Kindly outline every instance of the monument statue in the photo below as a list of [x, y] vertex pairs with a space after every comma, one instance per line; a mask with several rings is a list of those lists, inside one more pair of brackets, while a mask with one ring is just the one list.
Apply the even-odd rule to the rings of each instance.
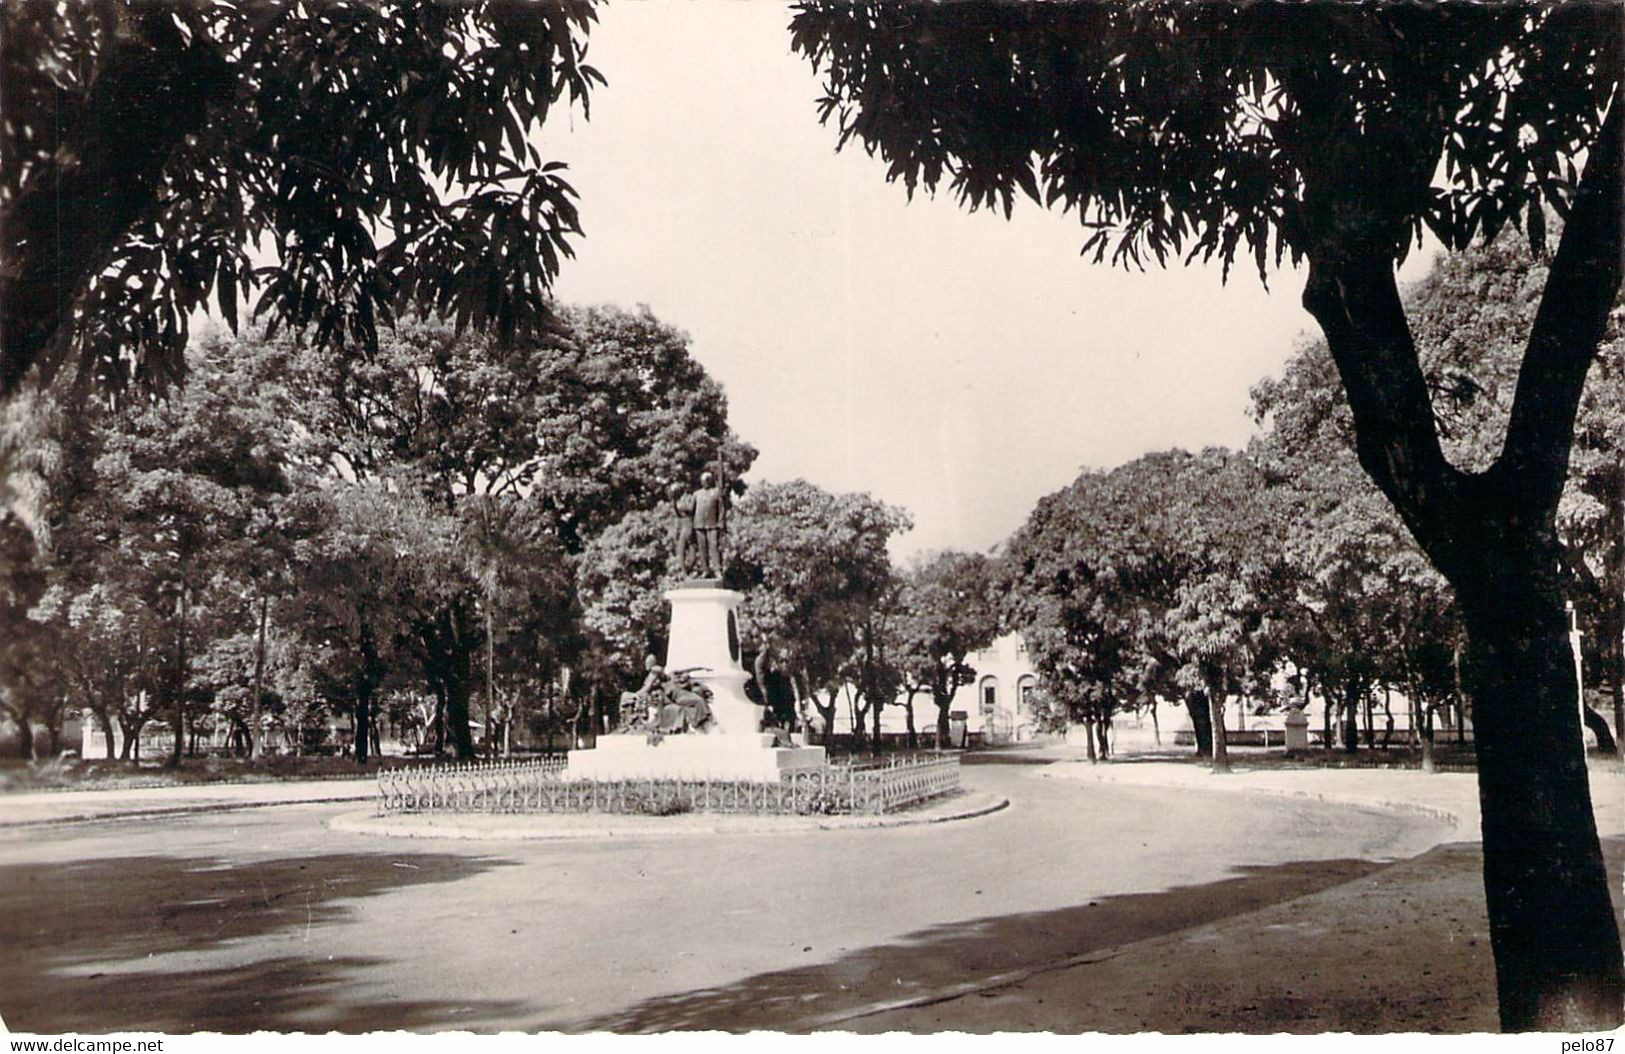
[[720, 578], [723, 573], [722, 535], [726, 531], [728, 510], [725, 492], [710, 471], [701, 473], [700, 487], [693, 495], [693, 528], [696, 536], [705, 578]]
[[669, 489], [670, 508], [672, 515], [672, 546], [676, 573], [685, 578], [688, 574], [688, 554], [691, 548], [698, 549], [694, 526], [694, 512], [695, 500], [693, 495], [685, 492], [681, 486], [674, 483]]
[[643, 731], [654, 738], [668, 734], [710, 731], [713, 724], [710, 703], [712, 694], [709, 688], [691, 676], [694, 670], [684, 670], [668, 675], [652, 654], [645, 659], [646, 677], [638, 690], [621, 694], [621, 731]]

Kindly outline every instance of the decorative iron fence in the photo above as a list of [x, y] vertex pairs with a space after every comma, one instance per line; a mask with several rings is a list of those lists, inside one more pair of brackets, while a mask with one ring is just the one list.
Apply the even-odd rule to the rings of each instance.
[[694, 777], [608, 780], [564, 779], [564, 759], [485, 764], [469, 764], [388, 770], [378, 773], [380, 807], [387, 812], [579, 813], [588, 812], [655, 815], [698, 813], [785, 815], [883, 814], [960, 789], [958, 755], [927, 755], [889, 760], [875, 765], [833, 765], [785, 774], [778, 783]]

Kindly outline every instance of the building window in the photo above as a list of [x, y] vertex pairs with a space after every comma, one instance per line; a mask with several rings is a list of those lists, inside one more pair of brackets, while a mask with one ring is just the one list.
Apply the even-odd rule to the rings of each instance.
[[1018, 707], [1023, 711], [1030, 711], [1030, 697], [1035, 685], [1035, 679], [1030, 676], [1025, 676], [1018, 683]]
[[981, 711], [985, 715], [990, 715], [996, 712], [998, 703], [997, 680], [989, 678], [982, 683]]

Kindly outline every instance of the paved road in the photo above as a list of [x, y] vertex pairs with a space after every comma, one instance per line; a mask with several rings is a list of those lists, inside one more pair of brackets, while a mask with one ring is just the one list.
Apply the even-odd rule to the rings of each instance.
[[1031, 765], [978, 765], [967, 768], [967, 783], [1011, 798], [1012, 808], [985, 818], [925, 828], [578, 843], [486, 843], [406, 841], [333, 832], [325, 823], [355, 805], [307, 805], [0, 833], [0, 1015], [12, 1029], [46, 1031], [476, 1029], [653, 1031], [686, 1028], [828, 1028], [890, 1004], [1099, 954], [1104, 949], [1284, 901], [1374, 871], [1383, 860], [1420, 852], [1443, 831], [1435, 820], [1318, 803], [1036, 779]]

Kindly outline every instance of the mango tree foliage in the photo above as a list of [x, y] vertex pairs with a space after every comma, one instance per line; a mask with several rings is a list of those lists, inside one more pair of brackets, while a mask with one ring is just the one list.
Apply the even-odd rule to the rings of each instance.
[[[1625, 1007], [1625, 966], [1592, 811], [1567, 636], [1557, 519], [1584, 384], [1622, 281], [1625, 100], [1619, 97], [1625, 8], [1610, 2], [1480, 5], [1120, 2], [901, 4], [803, 0], [791, 21], [791, 44], [825, 76], [822, 117], [887, 164], [887, 177], [930, 191], [944, 185], [966, 205], [1011, 208], [1016, 194], [1076, 212], [1085, 253], [1129, 265], [1193, 259], [1307, 262], [1304, 305], [1320, 325], [1352, 410], [1358, 460], [1455, 593], [1467, 632], [1462, 676], [1474, 699], [1488, 907], [1504, 1029], [1613, 1027]], [[1566, 218], [1522, 352], [1504, 443], [1488, 467], [1458, 466], [1446, 453], [1396, 277], [1396, 265], [1425, 229], [1453, 249], [1519, 224], [1537, 249], [1547, 243], [1545, 207]]]
[[812, 700], [830, 730], [843, 684], [862, 692], [861, 713], [874, 712], [877, 730], [879, 708], [890, 703], [896, 687], [880, 637], [886, 630], [881, 609], [895, 583], [887, 548], [890, 539], [913, 525], [905, 512], [865, 494], [833, 494], [803, 480], [756, 484], [740, 499], [730, 523], [728, 582], [747, 593], [741, 612], [741, 634], [790, 675], [798, 700]]
[[615, 537], [594, 545], [616, 523], [659, 506], [672, 484], [689, 485], [720, 458], [731, 475], [747, 469], [756, 452], [727, 432], [725, 396], [690, 355], [687, 337], [642, 310], [559, 309], [555, 326], [540, 339], [509, 342], [457, 331], [447, 322], [410, 319], [383, 333], [377, 356], [347, 364], [313, 354], [301, 359], [298, 384], [309, 397], [301, 411], [314, 447], [335, 478], [372, 480], [403, 496], [402, 514], [421, 520], [426, 530], [399, 608], [409, 627], [409, 647], [440, 699], [452, 744], [465, 757], [474, 749], [468, 726], [470, 700], [482, 685], [495, 706], [496, 664], [493, 629], [527, 652], [523, 671], [560, 670], [580, 657], [571, 584], [581, 572], [590, 622], [622, 647], [629, 644], [591, 576], [615, 560]]
[[379, 326], [409, 309], [436, 312], [506, 339], [540, 330], [551, 314], [547, 291], [580, 228], [573, 190], [538, 144], [542, 123], [557, 103], [582, 104], [602, 77], [585, 60], [585, 36], [595, 17], [592, 0], [484, 1], [463, 4], [193, 0], [21, 3], [0, 6], [0, 63], [7, 111], [0, 125], [0, 225], [7, 233], [0, 270], [0, 393], [10, 396], [37, 363], [49, 373], [66, 361], [102, 383], [163, 385], [182, 376], [190, 317], [212, 303], [235, 329], [241, 299], [275, 323], [310, 329], [315, 343], [343, 355], [377, 346]]
[[[72, 416], [63, 462], [53, 484], [51, 549], [43, 561], [52, 581], [52, 602], [42, 614], [44, 621], [116, 664], [136, 663], [141, 671], [140, 689], [151, 694], [137, 705], [143, 716], [156, 710], [168, 717], [174, 741], [171, 762], [178, 762], [201, 700], [192, 685], [197, 659], [215, 634], [247, 629], [245, 598], [266, 588], [255, 579], [266, 571], [267, 525], [292, 521], [294, 465], [285, 427], [293, 403], [286, 388], [268, 381], [266, 359], [225, 355], [219, 347], [203, 349], [195, 365], [196, 382], [164, 398], [141, 398]], [[123, 633], [123, 645], [106, 647], [106, 635]], [[120, 712], [131, 712], [127, 686]]]
[[898, 658], [909, 684], [923, 687], [937, 708], [937, 744], [947, 744], [950, 736], [950, 713], [954, 696], [959, 688], [974, 681], [977, 671], [966, 662], [968, 656], [991, 645], [1000, 630], [996, 563], [984, 554], [944, 551], [919, 560], [902, 574], [901, 614], [896, 627], [900, 650]]
[[1108, 473], [1086, 472], [1066, 489], [1043, 499], [1009, 546], [1005, 560], [1012, 579], [1010, 620], [1022, 630], [1048, 688], [1096, 729], [1117, 708], [1149, 695], [1166, 694], [1181, 699], [1189, 709], [1200, 752], [1211, 754], [1216, 771], [1228, 767], [1223, 741], [1223, 707], [1229, 695], [1256, 688], [1278, 656], [1274, 595], [1277, 567], [1276, 519], [1261, 475], [1245, 456], [1212, 447], [1196, 455], [1177, 450], [1145, 456]]
[[1329, 748], [1332, 712], [1341, 712], [1342, 741], [1347, 751], [1357, 749], [1359, 708], [1381, 683], [1398, 687], [1415, 703], [1426, 703], [1421, 719], [1454, 693], [1453, 658], [1460, 623], [1446, 582], [1429, 564], [1391, 506], [1359, 468], [1346, 440], [1353, 427], [1332, 363], [1322, 344], [1300, 348], [1279, 379], [1269, 379], [1253, 388], [1254, 412], [1267, 431], [1250, 452], [1269, 469], [1280, 494], [1275, 505], [1283, 511], [1284, 557], [1289, 576], [1280, 596], [1287, 656], [1325, 698]]

